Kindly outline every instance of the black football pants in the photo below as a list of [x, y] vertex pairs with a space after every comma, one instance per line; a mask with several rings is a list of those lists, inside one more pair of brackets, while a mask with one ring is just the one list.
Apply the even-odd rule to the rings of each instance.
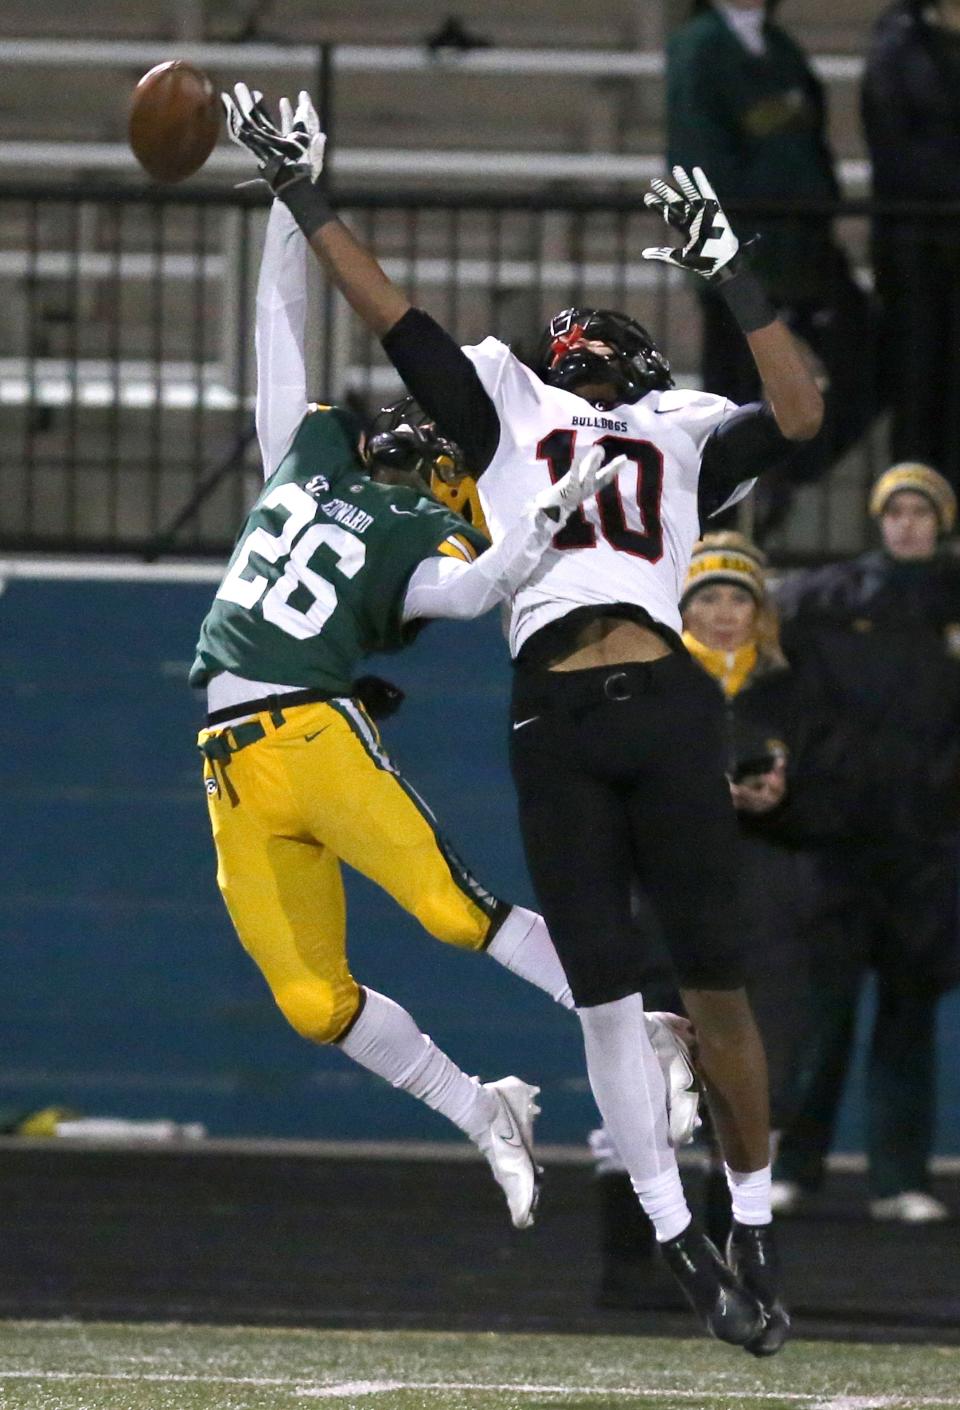
[[736, 821], [722, 767], [722, 700], [714, 682], [682, 650], [657, 661], [565, 672], [517, 667], [514, 688], [510, 745], [525, 851], [534, 888], [578, 1006], [598, 1005], [640, 991], [657, 957], [657, 937], [638, 927], [631, 915], [631, 889], [635, 885], [654, 912], [682, 988], [733, 989], [743, 984]]

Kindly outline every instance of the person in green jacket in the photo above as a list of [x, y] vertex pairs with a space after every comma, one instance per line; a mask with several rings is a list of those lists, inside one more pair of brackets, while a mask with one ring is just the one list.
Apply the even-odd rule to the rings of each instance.
[[[781, 202], [794, 209], [801, 202], [834, 203], [840, 194], [826, 137], [826, 106], [822, 87], [801, 47], [773, 18], [777, 0], [694, 0], [692, 17], [671, 36], [667, 51], [668, 163], [707, 169], [722, 203]], [[862, 434], [875, 411], [872, 347], [874, 318], [871, 303], [852, 278], [845, 255], [833, 238], [829, 214], [790, 214], [743, 218], [760, 236], [751, 259], [780, 314], [820, 362], [828, 412], [819, 435], [794, 455], [784, 478], [792, 482], [817, 478]], [[698, 291], [703, 313], [702, 388], [743, 404], [760, 394], [755, 374], [721, 299], [710, 291]], [[768, 486], [768, 502], [759, 511], [760, 528], [770, 528], [789, 504], [789, 489]]]

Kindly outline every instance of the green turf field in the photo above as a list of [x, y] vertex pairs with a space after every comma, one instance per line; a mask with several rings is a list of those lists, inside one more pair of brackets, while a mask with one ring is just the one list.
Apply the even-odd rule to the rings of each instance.
[[598, 1410], [619, 1405], [634, 1410], [779, 1410], [868, 1410], [883, 1407], [960, 1407], [960, 1348], [795, 1342], [772, 1361], [759, 1362], [708, 1341], [542, 1335], [339, 1332], [157, 1325], [0, 1323], [0, 1405], [5, 1410], [289, 1410], [326, 1405], [363, 1410], [462, 1410]]

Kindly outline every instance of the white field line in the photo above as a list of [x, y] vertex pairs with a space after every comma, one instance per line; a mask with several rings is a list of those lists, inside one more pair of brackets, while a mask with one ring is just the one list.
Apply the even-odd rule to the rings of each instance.
[[392, 1393], [397, 1391], [484, 1392], [499, 1394], [538, 1394], [684, 1400], [694, 1402], [724, 1402], [756, 1399], [758, 1394], [766, 1401], [805, 1405], [808, 1410], [891, 1410], [895, 1407], [960, 1407], [960, 1398], [916, 1396], [841, 1396], [825, 1399], [809, 1392], [745, 1391], [696, 1389], [692, 1390], [630, 1386], [578, 1386], [515, 1382], [505, 1383], [382, 1380], [322, 1383], [306, 1381], [302, 1378], [121, 1372], [25, 1370], [0, 1371], [0, 1380], [34, 1380], [59, 1383], [88, 1382], [209, 1385], [285, 1389], [300, 1397], [320, 1400]]
[[[808, 1410], [883, 1410], [887, 1407], [920, 1405], [931, 1402], [911, 1396], [908, 1400], [903, 1397], [891, 1396], [853, 1396], [844, 1395], [819, 1401]], [[951, 1405], [953, 1401], [933, 1402], [935, 1404]]]
[[905, 1403], [901, 1398], [886, 1396], [873, 1397], [865, 1396], [848, 1396], [844, 1395], [817, 1402], [810, 1410], [882, 1410], [886, 1407], [900, 1405]]

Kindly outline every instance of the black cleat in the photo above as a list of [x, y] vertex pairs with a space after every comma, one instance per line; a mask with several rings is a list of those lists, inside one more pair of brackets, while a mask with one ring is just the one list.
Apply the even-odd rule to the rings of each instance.
[[660, 1244], [662, 1256], [707, 1330], [716, 1338], [736, 1346], [747, 1346], [763, 1334], [765, 1327], [763, 1313], [756, 1299], [745, 1290], [707, 1237], [692, 1222], [679, 1236]]
[[779, 1296], [779, 1261], [771, 1224], [750, 1226], [734, 1221], [727, 1243], [726, 1253], [729, 1266], [738, 1276], [747, 1290], [759, 1302], [763, 1315], [763, 1325], [758, 1335], [745, 1343], [745, 1349], [758, 1357], [773, 1355], [781, 1349], [790, 1331], [790, 1318]]

